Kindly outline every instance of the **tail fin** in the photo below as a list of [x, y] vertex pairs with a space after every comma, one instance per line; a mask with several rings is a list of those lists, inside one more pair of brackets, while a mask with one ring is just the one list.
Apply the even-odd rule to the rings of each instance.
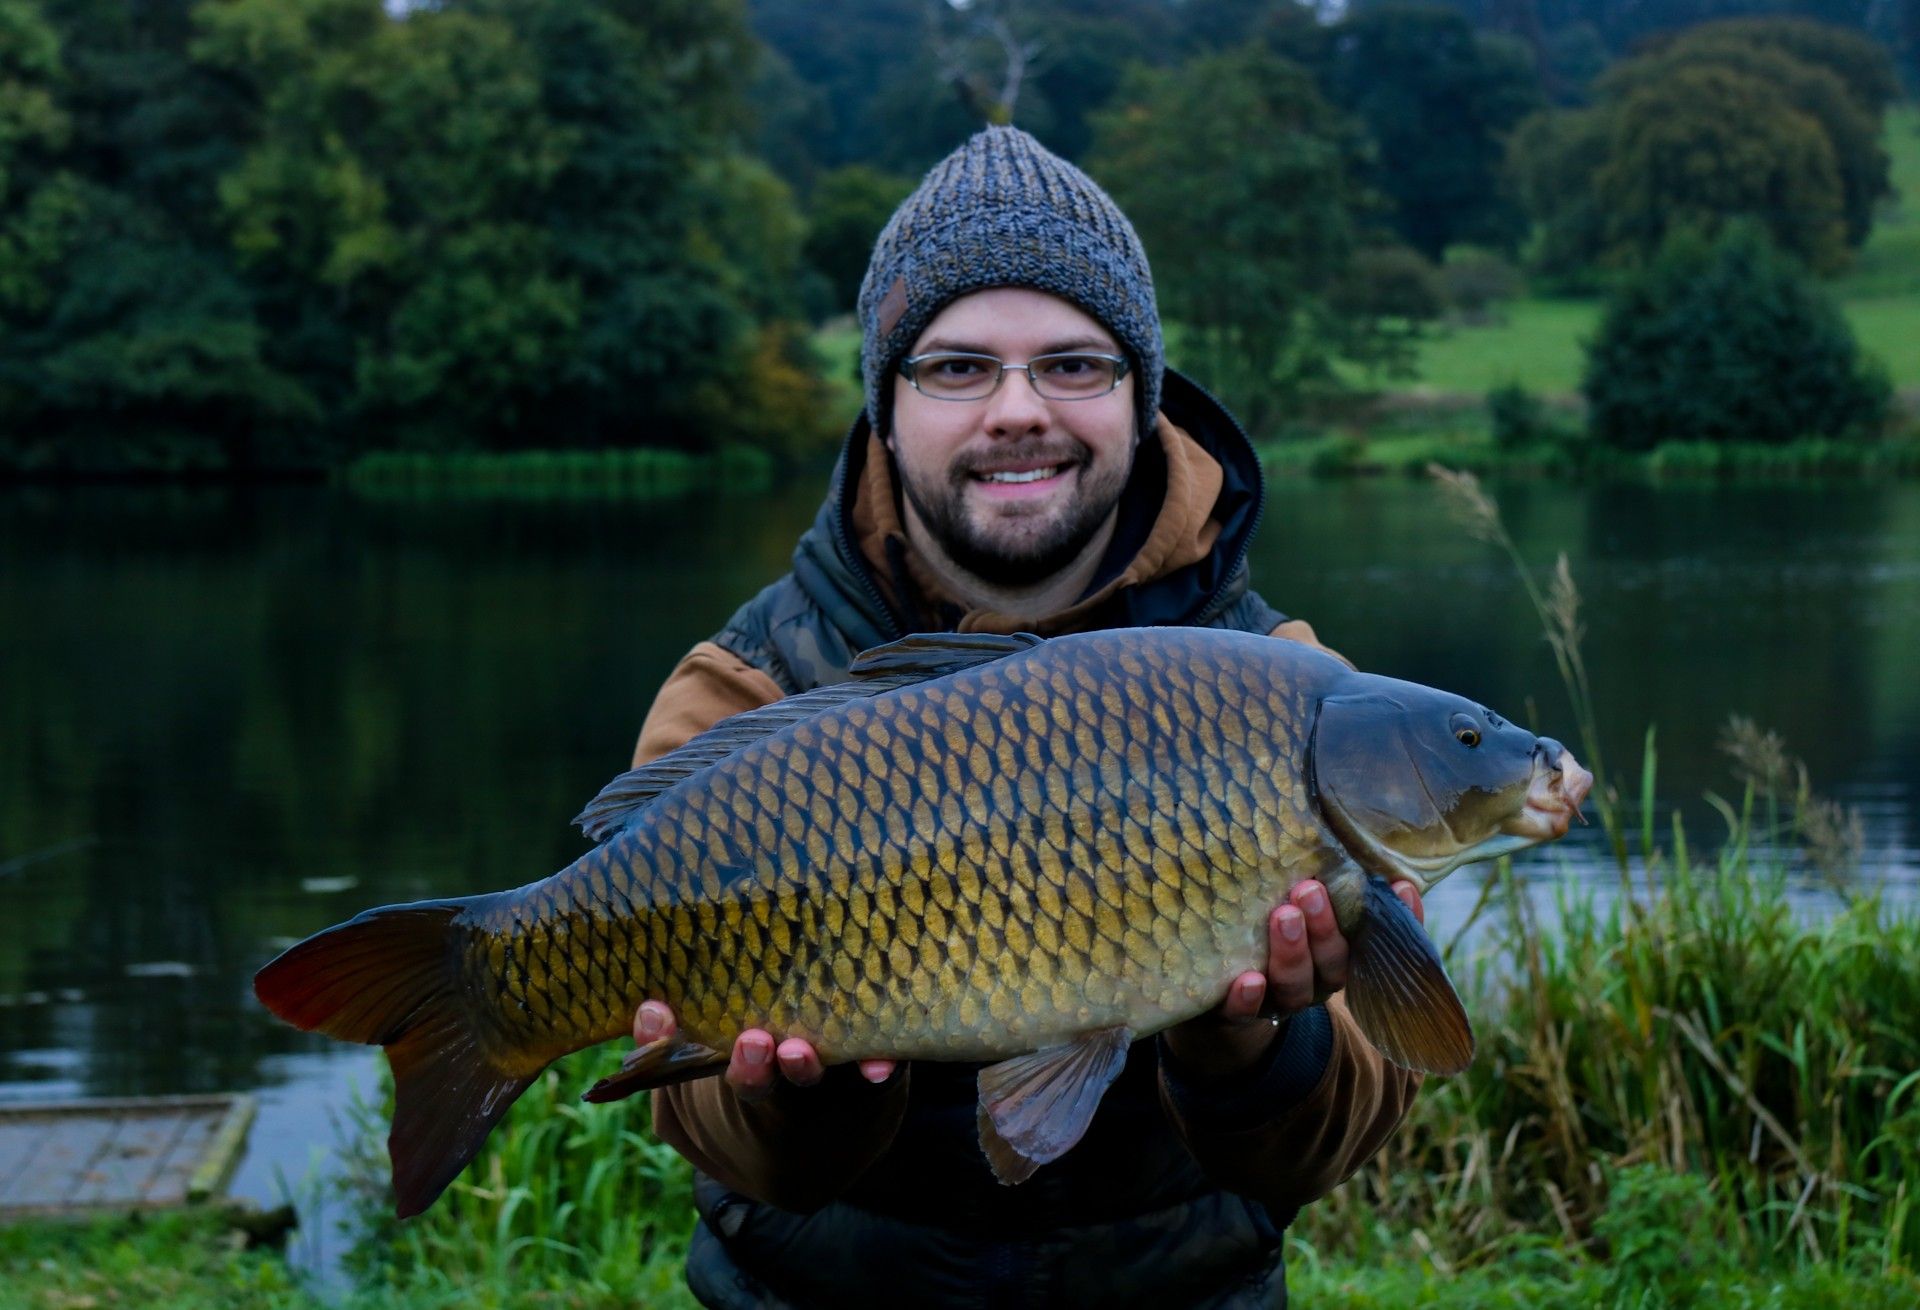
[[397, 1215], [404, 1219], [425, 1210], [470, 1161], [489, 1132], [538, 1073], [513, 1076], [495, 1068], [482, 1050], [458, 985], [451, 934], [454, 922], [478, 897], [375, 908], [295, 945], [257, 972], [254, 993], [270, 1011], [294, 1026], [344, 1040], [385, 1046], [395, 1085], [396, 1106], [389, 1141]]
[[1371, 876], [1367, 879], [1364, 920], [1349, 936], [1349, 973], [1346, 994], [1349, 1010], [1364, 1033], [1387, 1058], [1404, 1067], [1445, 1075], [1462, 1072], [1473, 1059], [1474, 1041], [1470, 1023], [1429, 936], [1384, 879]]

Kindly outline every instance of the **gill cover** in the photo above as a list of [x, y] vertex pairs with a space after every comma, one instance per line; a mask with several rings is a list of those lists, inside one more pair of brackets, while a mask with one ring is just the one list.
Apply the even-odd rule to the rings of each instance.
[[1363, 685], [1323, 699], [1316, 721], [1310, 759], [1313, 784], [1327, 818], [1357, 860], [1378, 874], [1411, 878], [1424, 888], [1459, 864], [1532, 843], [1502, 834], [1500, 826], [1523, 806], [1540, 740], [1467, 699], [1415, 684], [1357, 674]]

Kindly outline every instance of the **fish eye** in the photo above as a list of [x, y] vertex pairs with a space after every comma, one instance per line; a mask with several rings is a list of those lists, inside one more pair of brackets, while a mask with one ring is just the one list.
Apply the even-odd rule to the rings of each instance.
[[1467, 714], [1455, 714], [1450, 724], [1454, 737], [1462, 744], [1470, 749], [1478, 746], [1481, 741], [1481, 734]]

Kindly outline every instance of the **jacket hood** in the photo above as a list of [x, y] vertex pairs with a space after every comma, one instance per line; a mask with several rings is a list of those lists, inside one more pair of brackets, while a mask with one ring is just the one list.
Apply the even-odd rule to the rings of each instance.
[[[950, 613], [933, 626], [1005, 631], [1017, 626], [1058, 631], [1091, 626], [1149, 626], [1206, 623], [1240, 598], [1247, 590], [1246, 553], [1261, 513], [1264, 491], [1263, 475], [1249, 438], [1234, 417], [1204, 389], [1170, 368], [1165, 375], [1158, 440], [1142, 441], [1123, 497], [1113, 542], [1085, 598], [1060, 615], [1024, 626], [1002, 616]], [[894, 600], [900, 589], [880, 576], [861, 548], [863, 524], [856, 521], [856, 502], [869, 477], [868, 462], [877, 444], [864, 414], [853, 424], [834, 469], [827, 497], [793, 554], [793, 577], [811, 600], [829, 614], [857, 651], [929, 626], [926, 616]], [[1187, 460], [1180, 448], [1170, 450], [1167, 423], [1179, 430], [1173, 437], [1199, 449], [1218, 466], [1218, 489], [1205, 515], [1182, 514], [1168, 505], [1170, 481], [1190, 494], [1212, 476], [1202, 460]]]

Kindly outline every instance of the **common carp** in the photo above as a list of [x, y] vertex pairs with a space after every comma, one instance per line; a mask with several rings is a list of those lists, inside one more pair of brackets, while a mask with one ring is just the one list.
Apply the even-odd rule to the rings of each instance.
[[1226, 631], [1161, 627], [1060, 636], [917, 635], [861, 655], [847, 681], [732, 717], [661, 760], [615, 778], [576, 820], [599, 845], [556, 874], [512, 891], [373, 909], [291, 947], [255, 977], [260, 1001], [295, 1027], [386, 1047], [397, 1091], [390, 1146], [398, 1214], [423, 1211], [461, 1170], [514, 1099], [558, 1056], [626, 1034], [643, 999], [671, 1004], [678, 1032], [634, 1051], [585, 1097], [597, 1101], [723, 1071], [733, 1039], [749, 1026], [809, 1040], [827, 1064], [873, 1058], [993, 1062], [979, 1074], [981, 1144], [1001, 1181], [1016, 1183], [1078, 1141], [1133, 1039], [1210, 1010], [1239, 973], [1264, 966], [1267, 914], [1299, 880], [1321, 879], [1350, 946], [1348, 1001], [1357, 1024], [1391, 1061], [1439, 1074], [1462, 1070], [1473, 1055], [1470, 1025], [1431, 942], [1388, 883], [1405, 876], [1424, 889], [1457, 866], [1563, 835], [1592, 779], [1565, 750], [1456, 695], [1367, 674], [1300, 643]]

